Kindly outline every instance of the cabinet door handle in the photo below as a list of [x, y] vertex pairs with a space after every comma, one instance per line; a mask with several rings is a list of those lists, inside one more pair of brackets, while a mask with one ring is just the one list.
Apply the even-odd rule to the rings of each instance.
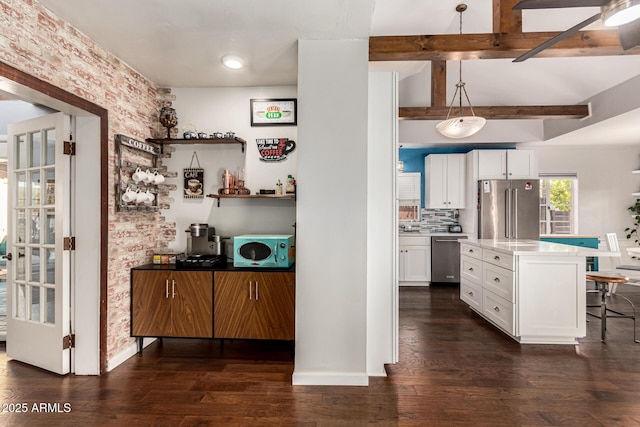
[[468, 270], [472, 272], [475, 270], [471, 267], [469, 267]]
[[175, 280], [172, 280], [172, 298], [175, 298]]
[[500, 311], [499, 307], [494, 305], [493, 307], [492, 307], [494, 311], [498, 312]]
[[256, 280], [255, 285], [255, 300], [258, 301], [259, 299], [259, 284]]
[[473, 296], [474, 295], [472, 291], [468, 291], [468, 295], [471, 296]]
[[494, 256], [494, 260], [499, 261], [500, 259], [500, 257], [498, 256]]
[[169, 296], [168, 285], [168, 281], [169, 283], [168, 279], [166, 279], [165, 284], [165, 297], [167, 300]]
[[252, 281], [249, 281], [249, 300], [252, 300]]
[[500, 281], [501, 280], [497, 277], [495, 277], [494, 280], [494, 282], [499, 283]]

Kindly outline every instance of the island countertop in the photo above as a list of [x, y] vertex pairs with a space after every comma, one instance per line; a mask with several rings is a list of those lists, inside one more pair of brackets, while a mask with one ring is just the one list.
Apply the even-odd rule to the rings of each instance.
[[534, 240], [521, 239], [505, 240], [481, 239], [461, 239], [459, 243], [476, 246], [481, 248], [488, 249], [513, 255], [540, 256], [600, 256], [607, 257], [620, 256], [620, 252], [605, 251], [596, 249], [549, 242]]

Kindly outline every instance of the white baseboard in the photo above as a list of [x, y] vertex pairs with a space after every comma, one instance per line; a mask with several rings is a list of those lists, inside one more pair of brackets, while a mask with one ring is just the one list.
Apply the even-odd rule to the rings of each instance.
[[292, 383], [294, 385], [326, 385], [349, 386], [368, 386], [368, 374], [364, 372], [360, 373], [340, 372], [293, 372]]
[[[138, 351], [137, 342], [135, 342], [127, 347], [121, 352], [112, 358], [107, 361], [107, 366], [106, 370], [109, 372], [114, 369], [118, 366], [123, 363], [131, 357], [137, 354]], [[158, 338], [143, 338], [143, 348], [146, 347], [155, 341]]]

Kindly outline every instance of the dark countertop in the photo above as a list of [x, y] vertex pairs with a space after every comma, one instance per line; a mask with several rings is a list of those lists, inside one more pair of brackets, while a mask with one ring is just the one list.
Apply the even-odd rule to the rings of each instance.
[[178, 267], [174, 264], [148, 264], [142, 265], [132, 268], [132, 270], [156, 270], [179, 271], [242, 271], [265, 272], [295, 272], [295, 262], [290, 268], [260, 268], [238, 267], [234, 267], [232, 263], [228, 263], [224, 266], [220, 266], [211, 268], [200, 268]]

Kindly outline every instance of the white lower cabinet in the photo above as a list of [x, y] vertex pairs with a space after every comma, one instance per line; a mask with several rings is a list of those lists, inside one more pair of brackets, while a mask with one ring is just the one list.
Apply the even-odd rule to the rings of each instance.
[[520, 343], [555, 344], [575, 344], [578, 338], [584, 337], [586, 333], [586, 308], [585, 257], [534, 255], [536, 256], [516, 256], [473, 245], [461, 244], [461, 272], [460, 299], [487, 320]]
[[431, 246], [430, 237], [418, 236], [404, 236], [399, 238], [399, 284], [403, 286], [411, 286], [428, 285], [431, 279]]

